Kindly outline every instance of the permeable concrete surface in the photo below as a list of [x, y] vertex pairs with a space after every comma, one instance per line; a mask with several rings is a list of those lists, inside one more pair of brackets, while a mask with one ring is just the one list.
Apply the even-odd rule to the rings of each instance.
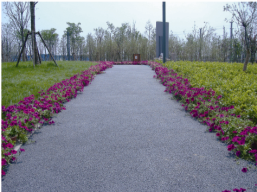
[[231, 190], [235, 188], [244, 188], [248, 191], [256, 191], [255, 185], [257, 181], [257, 170], [252, 168], [246, 173], [241, 172], [242, 168], [252, 164], [241, 159], [239, 166], [235, 161], [235, 156], [228, 152], [225, 144], [217, 140], [215, 133], [209, 133], [206, 126], [189, 116], [178, 101], [171, 99], [172, 95], [164, 92], [165, 88], [159, 81], [153, 78], [155, 72], [148, 66], [125, 65], [121, 66], [116, 65], [96, 77], [89, 86], [85, 87], [83, 92], [69, 102], [65, 104], [67, 110], [63, 111], [53, 118], [56, 124], [44, 126], [31, 137], [37, 143], [29, 143], [21, 147], [27, 150], [19, 155], [16, 164], [10, 164], [7, 174], [2, 180], [2, 192], [46, 192], [50, 191], [71, 192], [75, 191], [96, 192], [107, 192], [111, 191], [118, 192], [126, 191], [147, 192], [169, 191], [208, 192], [218, 192], [226, 189]]

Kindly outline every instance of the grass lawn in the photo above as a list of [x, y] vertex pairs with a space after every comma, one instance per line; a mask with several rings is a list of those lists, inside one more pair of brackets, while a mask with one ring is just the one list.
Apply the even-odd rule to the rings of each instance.
[[7, 107], [16, 103], [17, 103], [25, 97], [32, 95], [34, 95], [37, 100], [39, 96], [38, 92], [41, 90], [46, 90], [54, 84], [59, 82], [87, 69], [92, 65], [96, 65], [97, 63], [88, 62], [82, 61], [58, 61], [57, 63], [59, 67], [55, 66], [54, 62], [50, 61], [46, 61], [39, 65], [37, 65], [34, 69], [32, 61], [30, 62], [20, 62], [17, 68], [16, 66], [15, 68], [16, 62], [1, 63], [2, 71], [2, 101], [1, 105]]

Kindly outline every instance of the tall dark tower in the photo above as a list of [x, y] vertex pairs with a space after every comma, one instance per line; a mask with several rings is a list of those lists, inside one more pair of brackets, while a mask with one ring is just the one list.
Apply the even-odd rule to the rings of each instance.
[[166, 54], [167, 56], [166, 51], [166, 37], [165, 33], [166, 35], [166, 29], [165, 31], [166, 25], [165, 26], [166, 20], [166, 5], [165, 7], [166, 3], [164, 1], [163, 4], [163, 63], [167, 62], [166, 61]]

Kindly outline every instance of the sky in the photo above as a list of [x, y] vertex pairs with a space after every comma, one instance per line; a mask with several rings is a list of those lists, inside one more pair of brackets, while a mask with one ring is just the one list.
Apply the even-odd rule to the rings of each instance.
[[[134, 1], [114, 1], [110, 2], [106, 1], [99, 2], [79, 1], [74, 2], [60, 1], [50, 2], [39, 0], [36, 6], [35, 12], [36, 22], [36, 31], [39, 31], [54, 28], [56, 29], [56, 33], [61, 37], [68, 26], [66, 22], [77, 23], [81, 22], [81, 27], [83, 31], [81, 34], [84, 38], [89, 33], [94, 34], [94, 29], [100, 27], [107, 29], [107, 20], [116, 27], [120, 27], [122, 23], [129, 23], [131, 26], [135, 21], [136, 29], [144, 34], [146, 23], [149, 19], [154, 28], [156, 25], [156, 21], [162, 21], [162, 1], [158, 0], [151, 1], [142, 1], [138, 2]], [[223, 7], [228, 3], [234, 3], [231, 1], [206, 1], [166, 1], [166, 22], [169, 22], [169, 30], [181, 38], [185, 37], [184, 33], [190, 33], [195, 23], [198, 29], [204, 26], [204, 22], [208, 22], [210, 26], [215, 28], [218, 35], [222, 36], [223, 32], [223, 26], [225, 26], [225, 30], [229, 35], [230, 23], [225, 22], [225, 18], [230, 19], [232, 14], [223, 11]], [[1, 12], [1, 22], [4, 23], [8, 22], [7, 17]], [[1, 4], [1, 10], [4, 9]]]

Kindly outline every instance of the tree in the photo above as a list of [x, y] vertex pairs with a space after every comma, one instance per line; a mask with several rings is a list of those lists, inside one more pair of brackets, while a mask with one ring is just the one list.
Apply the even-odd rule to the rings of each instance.
[[243, 71], [246, 71], [248, 62], [250, 57], [250, 52], [251, 48], [250, 41], [250, 37], [249, 37], [251, 25], [256, 21], [257, 17], [257, 2], [241, 2], [237, 4], [235, 3], [231, 5], [228, 5], [224, 6], [224, 11], [227, 11], [231, 13], [232, 14], [232, 18], [231, 20], [244, 28], [245, 37], [244, 38], [244, 42], [245, 46], [246, 56], [244, 64]]
[[118, 52], [117, 52], [119, 56], [119, 60], [122, 61], [123, 61], [124, 51], [124, 45], [125, 39], [126, 35], [125, 37], [126, 30], [128, 27], [129, 26], [128, 23], [122, 23], [122, 26], [121, 27], [117, 27], [115, 30], [115, 39], [114, 37], [116, 44], [117, 42], [118, 48]]
[[30, 6], [31, 18], [31, 27], [32, 43], [33, 59], [33, 65], [38, 64], [39, 64], [38, 51], [36, 40], [35, 29], [35, 5], [38, 4], [34, 2], [30, 2]]
[[80, 33], [83, 32], [81, 26], [80, 28], [81, 23], [76, 24], [74, 23], [67, 22], [68, 26], [64, 32], [64, 33], [67, 37], [67, 32], [68, 32], [71, 39], [71, 49], [72, 53], [76, 54], [74, 53], [76, 52], [75, 49], [77, 47], [75, 47], [80, 38]]
[[[22, 38], [22, 44], [23, 44], [25, 40], [24, 35], [24, 31], [27, 26], [29, 22], [30, 16], [29, 6], [29, 2], [3, 2], [4, 12], [8, 17], [10, 21], [10, 23], [13, 27], [19, 34]], [[27, 60], [26, 59], [25, 50], [24, 48], [22, 55], [23, 55], [23, 61]]]
[[[95, 50], [95, 46], [94, 39], [91, 33], [90, 32], [87, 36], [86, 42], [87, 40], [87, 45], [89, 60], [92, 61], [93, 61]], [[95, 58], [94, 60], [96, 60]]]
[[151, 23], [149, 19], [146, 24], [145, 29], [146, 31], [144, 32], [148, 34], [148, 44], [147, 49], [148, 47], [148, 53], [147, 58], [149, 61], [150, 57], [150, 53], [151, 39], [151, 32], [153, 28], [153, 27]]
[[257, 50], [256, 46], [257, 48], [257, 34], [253, 35], [255, 36], [250, 35], [250, 43], [251, 55], [251, 59], [250, 60], [252, 64], [255, 62], [255, 55]]
[[67, 45], [67, 38], [64, 33], [60, 41], [59, 51], [62, 55], [62, 60], [65, 60], [65, 56], [67, 51], [66, 43]]
[[94, 29], [95, 33], [97, 46], [98, 60], [101, 61], [103, 57], [102, 54], [102, 43], [104, 35], [104, 31], [105, 32], [103, 28], [99, 27], [98, 29]]
[[256, 18], [252, 25], [251, 25], [249, 38], [250, 42], [251, 54], [251, 58], [250, 60], [252, 64], [255, 62], [255, 55], [257, 51], [257, 16]]
[[107, 21], [107, 26], [108, 26], [107, 30], [109, 31], [110, 36], [109, 40], [110, 46], [109, 56], [111, 59], [112, 61], [114, 56], [114, 55], [112, 51], [112, 39], [115, 32], [115, 28], [113, 24], [108, 22]]
[[77, 38], [77, 40], [76, 51], [77, 55], [81, 56], [79, 57], [80, 61], [82, 60], [83, 50], [85, 43], [85, 38], [80, 36]]
[[12, 47], [13, 43], [15, 40], [14, 36], [11, 32], [10, 34], [10, 24], [4, 23], [6, 24], [2, 24], [1, 33], [2, 39], [1, 37], [2, 43], [2, 47], [1, 45], [2, 53], [2, 62], [9, 62], [11, 57]]
[[58, 39], [58, 34], [54, 32], [57, 30], [54, 28], [53, 28], [49, 30], [43, 30], [42, 29], [41, 34], [49, 49], [52, 54], [53, 48]]

